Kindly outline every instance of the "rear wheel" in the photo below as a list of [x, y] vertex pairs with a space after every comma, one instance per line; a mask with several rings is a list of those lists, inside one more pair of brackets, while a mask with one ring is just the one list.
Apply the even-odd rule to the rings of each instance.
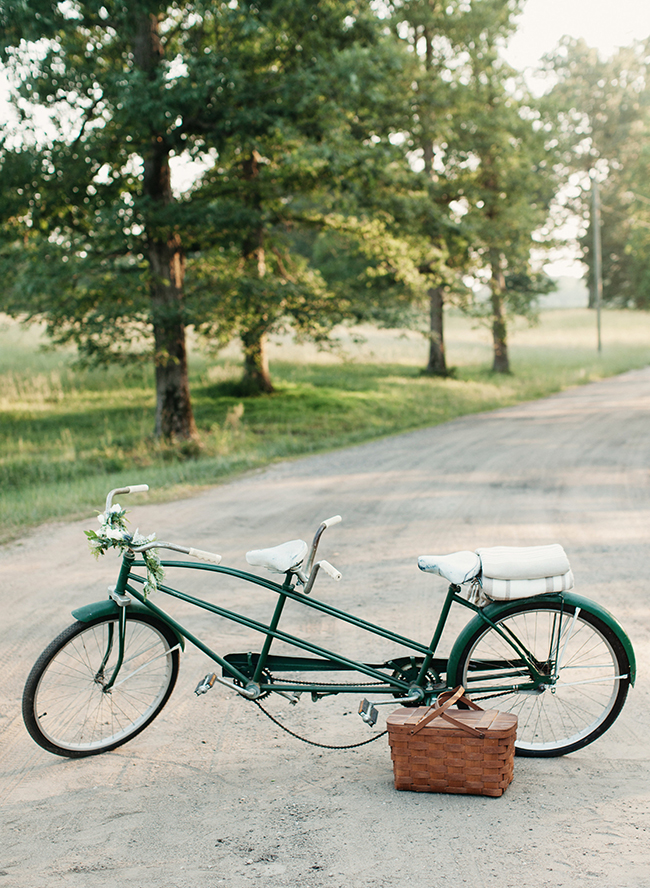
[[179, 667], [178, 641], [172, 630], [162, 621], [154, 617], [127, 614], [124, 659], [114, 685], [107, 690], [118, 656], [118, 616], [103, 617], [89, 623], [78, 622], [65, 629], [42, 653], [28, 676], [23, 695], [23, 717], [28, 731], [36, 743], [52, 753], [70, 757], [82, 757], [115, 749], [143, 730], [161, 711], [173, 690]]
[[[524, 602], [494, 622], [506, 637], [487, 624], [480, 628], [468, 641], [461, 655], [452, 686], [463, 684], [475, 700], [485, 700], [482, 704], [515, 714], [518, 718], [516, 749], [518, 755], [544, 757], [559, 756], [579, 749], [594, 741], [610, 727], [623, 707], [630, 682], [630, 666], [624, 646], [615, 631], [596, 616], [577, 607], [555, 603]], [[517, 639], [521, 647], [533, 660], [537, 673], [545, 677], [533, 687], [535, 679], [532, 671], [506, 638]]]

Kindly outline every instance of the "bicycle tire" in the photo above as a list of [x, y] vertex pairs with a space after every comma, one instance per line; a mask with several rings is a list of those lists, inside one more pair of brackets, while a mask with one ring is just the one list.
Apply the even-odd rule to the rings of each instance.
[[[509, 644], [490, 626], [481, 627], [468, 640], [460, 656], [452, 686], [463, 684], [471, 696], [473, 687], [481, 687], [476, 697], [487, 697], [487, 705], [518, 715], [516, 753], [521, 756], [538, 757], [560, 756], [583, 748], [601, 736], [613, 723], [624, 705], [630, 682], [630, 665], [624, 646], [615, 631], [594, 614], [572, 605], [536, 601], [517, 604], [493, 621], [507, 633], [512, 632], [549, 672], [549, 683], [543, 690], [506, 692], [514, 681], [531, 682], [530, 671]], [[557, 680], [551, 678], [558, 659], [560, 663]]]
[[[102, 617], [87, 623], [75, 622], [52, 641], [36, 661], [26, 681], [23, 696], [23, 719], [28, 732], [38, 745], [54, 754], [74, 758], [98, 754], [117, 748], [144, 730], [163, 709], [174, 687], [179, 669], [178, 639], [168, 625], [156, 617], [139, 614], [127, 615], [124, 661], [113, 688], [108, 692], [103, 689], [112, 675], [117, 658], [117, 615]], [[112, 625], [114, 639], [106, 664], [102, 665], [108, 646], [109, 632]]]

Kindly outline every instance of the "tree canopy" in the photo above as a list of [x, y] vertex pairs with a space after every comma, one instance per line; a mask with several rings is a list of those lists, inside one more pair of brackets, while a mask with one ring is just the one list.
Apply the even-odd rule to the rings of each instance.
[[[357, 163], [363, 142], [372, 135], [362, 109], [386, 102], [386, 70], [380, 70], [381, 30], [368, 5], [351, 0], [183, 3], [137, 2], [79, 2], [67, 4], [33, 0], [3, 8], [3, 58], [18, 85], [16, 100], [24, 121], [22, 146], [5, 152], [5, 167], [19, 178], [18, 156], [27, 148], [35, 158], [29, 181], [20, 185], [28, 193], [23, 237], [3, 243], [4, 266], [12, 268], [13, 294], [4, 307], [46, 319], [55, 341], [74, 340], [88, 360], [107, 360], [145, 345], [154, 356], [157, 388], [156, 434], [187, 439], [195, 433], [187, 380], [185, 324], [210, 322], [220, 310], [219, 330], [238, 327], [253, 366], [263, 332], [284, 312], [298, 314], [301, 304], [316, 314], [325, 289], [317, 273], [286, 257], [267, 235], [292, 220], [285, 208], [294, 198]], [[195, 160], [206, 169], [201, 185], [179, 197], [172, 192], [172, 163], [179, 156]], [[26, 145], [36, 108], [48, 110], [51, 134], [43, 145]], [[212, 299], [205, 301], [208, 256], [232, 259], [226, 274], [213, 280]], [[203, 297], [191, 305], [186, 298], [186, 267], [197, 256], [193, 291]], [[224, 268], [224, 262], [214, 261], [214, 272]], [[233, 291], [239, 298], [233, 312]]]
[[[549, 64], [558, 82], [543, 102], [531, 96], [520, 75], [505, 64], [500, 51], [517, 24], [521, 0], [287, 0], [20, 0], [9, 0], [0, 9], [0, 48], [19, 120], [17, 131], [6, 128], [0, 142], [0, 265], [5, 283], [0, 308], [18, 317], [44, 320], [54, 343], [75, 342], [84, 361], [153, 360], [156, 379], [155, 435], [184, 441], [196, 435], [187, 372], [186, 329], [189, 325], [217, 344], [239, 336], [244, 352], [244, 391], [273, 392], [265, 351], [267, 334], [285, 328], [324, 342], [337, 322], [369, 319], [383, 324], [404, 323], [429, 305], [430, 372], [446, 374], [441, 308], [452, 298], [492, 325], [495, 371], [508, 373], [507, 316], [530, 313], [549, 283], [530, 259], [547, 237], [549, 207], [563, 177], [594, 167], [602, 180], [607, 299], [629, 305], [646, 305], [650, 277], [640, 257], [648, 242], [650, 196], [642, 188], [647, 166], [647, 45], [637, 44], [605, 62], [580, 42], [566, 40]], [[180, 188], [175, 174], [190, 167], [195, 175]], [[490, 293], [476, 296], [481, 281]]]
[[475, 301], [471, 310], [490, 319], [493, 335], [495, 372], [509, 372], [506, 331], [508, 314], [530, 314], [538, 294], [550, 285], [530, 267], [536, 232], [544, 225], [558, 183], [551, 143], [552, 125], [518, 75], [502, 59], [499, 48], [514, 30], [521, 4], [515, 0], [485, 0], [479, 3], [395, 2], [396, 30], [421, 59], [416, 81], [410, 137], [414, 148], [419, 150], [432, 204], [445, 210], [444, 222], [432, 236], [446, 257], [438, 267], [431, 267], [430, 308], [432, 321], [430, 371], [445, 373], [442, 326], [442, 301], [444, 293], [456, 287], [467, 307], [472, 302], [458, 285], [463, 276], [471, 274], [489, 286], [490, 301]]

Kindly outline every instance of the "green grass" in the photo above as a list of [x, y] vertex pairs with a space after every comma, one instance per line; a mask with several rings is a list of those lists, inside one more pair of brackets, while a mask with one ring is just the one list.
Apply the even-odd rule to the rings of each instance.
[[0, 527], [5, 540], [42, 521], [90, 514], [101, 507], [108, 488], [148, 482], [156, 499], [175, 497], [278, 459], [330, 449], [443, 422], [462, 415], [519, 403], [650, 363], [650, 315], [619, 311], [603, 314], [603, 352], [597, 354], [593, 312], [578, 309], [545, 312], [538, 327], [517, 324], [510, 333], [512, 376], [501, 376], [490, 373], [491, 352], [489, 334], [458, 314], [447, 318], [448, 363], [457, 367], [455, 378], [443, 380], [421, 376], [427, 348], [420, 336], [366, 329], [366, 343], [343, 342], [346, 358], [279, 341], [273, 346], [271, 366], [277, 394], [244, 400], [233, 393], [240, 372], [237, 351], [230, 350], [218, 360], [210, 360], [196, 348], [191, 359], [191, 380], [194, 410], [201, 437], [201, 447], [170, 447], [152, 439], [154, 399], [151, 368], [80, 371], [72, 367], [72, 354], [41, 351], [39, 331], [25, 331], [9, 321], [0, 325]]

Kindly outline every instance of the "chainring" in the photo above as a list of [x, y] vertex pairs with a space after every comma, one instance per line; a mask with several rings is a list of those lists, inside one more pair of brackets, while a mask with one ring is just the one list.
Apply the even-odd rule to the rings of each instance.
[[[274, 679], [271, 673], [267, 670], [263, 670], [261, 678], [262, 678], [263, 683], [268, 684], [274, 683]], [[266, 690], [261, 692], [259, 696], [255, 698], [255, 701], [263, 700], [272, 694], [271, 690]], [[240, 687], [246, 687], [246, 685], [237, 678], [232, 678], [233, 684], [234, 684]]]
[[[399, 665], [395, 664], [396, 668], [392, 672], [391, 677], [407, 682], [411, 685], [415, 685], [419, 676], [423, 661], [421, 658], [410, 658], [409, 662]], [[435, 686], [438, 680], [432, 672], [426, 672], [426, 685]], [[392, 694], [397, 699], [403, 698], [407, 696], [408, 692], [395, 690]], [[422, 704], [418, 701], [409, 701], [403, 705], [416, 707]]]

